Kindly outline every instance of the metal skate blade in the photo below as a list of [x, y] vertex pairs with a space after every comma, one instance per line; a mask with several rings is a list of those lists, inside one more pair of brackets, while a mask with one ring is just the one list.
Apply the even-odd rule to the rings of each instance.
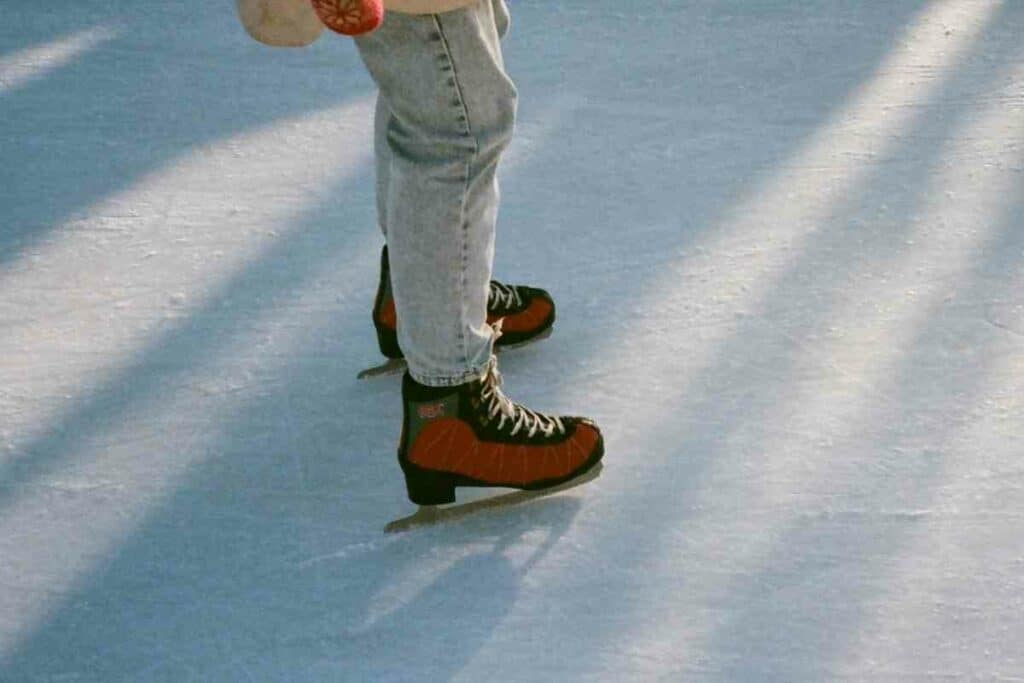
[[388, 361], [380, 365], [366, 369], [358, 373], [357, 378], [361, 380], [376, 377], [398, 374], [404, 372], [407, 366], [404, 359], [389, 359]]
[[603, 463], [599, 461], [591, 469], [577, 477], [554, 487], [535, 491], [517, 491], [477, 500], [468, 503], [445, 506], [421, 506], [417, 512], [409, 516], [395, 520], [387, 524], [384, 529], [385, 533], [397, 533], [417, 528], [455, 521], [481, 512], [520, 505], [529, 501], [545, 497], [574, 488], [598, 478], [603, 470]]

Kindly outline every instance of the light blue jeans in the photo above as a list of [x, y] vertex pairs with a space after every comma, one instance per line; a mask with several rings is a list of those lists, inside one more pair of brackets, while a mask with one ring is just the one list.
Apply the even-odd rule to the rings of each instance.
[[389, 11], [381, 28], [356, 40], [360, 55], [379, 89], [375, 126], [378, 217], [388, 245], [392, 286], [399, 323], [398, 338], [413, 378], [424, 385], [453, 386], [481, 377], [491, 357], [494, 333], [485, 318], [493, 260], [499, 193], [496, 170], [513, 133], [518, 92], [505, 71], [500, 43], [509, 26], [509, 15], [504, 0], [481, 0], [468, 8], [432, 15], [407, 15]]

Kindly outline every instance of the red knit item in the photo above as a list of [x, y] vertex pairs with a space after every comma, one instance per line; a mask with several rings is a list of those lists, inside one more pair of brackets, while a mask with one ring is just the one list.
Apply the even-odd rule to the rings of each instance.
[[342, 34], [351, 36], [370, 32], [379, 27], [384, 17], [383, 0], [311, 0], [313, 7], [321, 20], [327, 28]]

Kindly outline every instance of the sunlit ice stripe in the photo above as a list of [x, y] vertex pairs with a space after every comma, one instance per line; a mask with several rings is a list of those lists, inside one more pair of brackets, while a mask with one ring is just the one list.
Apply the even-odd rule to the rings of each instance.
[[[373, 100], [367, 98], [284, 121], [199, 148], [169, 167], [155, 172], [130, 187], [86, 209], [54, 231], [54, 236], [0, 274], [1, 312], [0, 345], [8, 362], [0, 370], [6, 385], [31, 384], [21, 415], [11, 416], [4, 426], [5, 436], [16, 443], [32, 439], [31, 433], [60, 414], [62, 395], [72, 399], [80, 386], [108, 373], [149, 343], [154, 331], [142, 325], [121, 324], [127, 312], [143, 311], [181, 318], [205, 305], [210, 294], [278, 240], [286, 238], [292, 219], [325, 200], [332, 187], [362, 170], [370, 158], [363, 127]], [[98, 340], [102, 340], [104, 354], [95, 353]], [[88, 254], [88, 268], [82, 268], [82, 254]], [[54, 332], [72, 329], [72, 334]]]
[[[956, 193], [922, 218], [921, 225], [943, 225], [942, 245], [928, 239], [914, 240], [912, 258], [890, 274], [887, 317], [839, 344], [831, 355], [846, 370], [867, 375], [879, 383], [898, 373], [897, 362], [912, 344], [913, 334], [947, 307], [956, 312], [964, 330], [982, 325], [984, 341], [968, 352], [982, 367], [946, 401], [956, 407], [948, 428], [933, 436], [939, 466], [925, 485], [936, 493], [932, 496], [911, 496], [910, 505], [896, 498], [887, 511], [917, 516], [900, 553], [885, 564], [889, 578], [872, 597], [875, 608], [859, 639], [842, 655], [864, 672], [878, 663], [880, 652], [895, 658], [891, 668], [899, 670], [898, 660], [914, 651], [895, 645], [911, 631], [918, 642], [942, 643], [950, 611], [936, 608], [936, 597], [962, 594], [965, 579], [982, 560], [962, 539], [977, 534], [971, 527], [982, 523], [994, 534], [1010, 531], [999, 551], [1020, 560], [1012, 546], [1024, 527], [1017, 508], [1006, 503], [1010, 490], [1020, 491], [1012, 475], [1003, 479], [993, 469], [1020, 473], [1018, 453], [1024, 436], [1024, 351], [1018, 342], [1024, 332], [1019, 293], [1024, 290], [1024, 266], [1003, 274], [1009, 277], [971, 286], [970, 278], [986, 277], [975, 269], [998, 249], [1002, 231], [1011, 230], [1019, 202], [1021, 146], [1008, 141], [1024, 141], [1024, 120], [1013, 104], [1013, 94], [1005, 93], [957, 138], [957, 161], [940, 173], [935, 196]], [[1000, 609], [1019, 613], [1019, 608], [1003, 603], [1005, 593], [994, 589], [985, 596], [988, 611], [982, 622], [1006, 624], [996, 616]], [[888, 408], [864, 395], [858, 409], [869, 417], [853, 424], [867, 430], [871, 421], [883, 423]], [[856, 353], [867, 345], [884, 352], [880, 360], [864, 368], [871, 356]], [[944, 571], [921, 575], [922, 557], [943, 565]], [[1001, 319], [992, 321], [990, 302], [1008, 301]], [[1006, 81], [1017, 85], [1024, 77], [1024, 68], [1017, 66]], [[927, 281], [915, 276], [915, 270], [927, 265]], [[982, 298], [959, 300], [961, 294], [976, 297], [984, 290]], [[1018, 580], [1012, 589], [1018, 594], [1024, 582]], [[993, 658], [993, 668], [1006, 663]], [[902, 442], [911, 451], [916, 444]]]
[[[844, 435], [867, 434], [890, 406], [891, 381], [920, 331], [940, 307], [951, 283], [966, 275], [977, 257], [995, 236], [985, 227], [997, 225], [1003, 210], [1015, 197], [1016, 176], [1004, 170], [1018, 160], [1005, 158], [1004, 140], [1020, 139], [1024, 129], [1006, 101], [991, 106], [950, 139], [949, 149], [939, 160], [956, 154], [959, 162], [937, 172], [930, 186], [914, 190], [931, 198], [905, 235], [912, 244], [902, 259], [887, 259], [885, 281], [869, 278], [843, 295], [847, 304], [821, 317], [843, 332], [833, 338], [817, 339], [800, 351], [794, 376], [818, 372], [823, 381], [804, 383], [749, 427], [756, 430], [765, 425], [785, 425], [788, 429], [758, 433], [759, 461], [730, 481], [737, 483], [729, 495], [759, 513], [754, 522], [730, 510], [701, 513], [701, 523], [687, 526], [687, 546], [712, 548], [720, 537], [747, 539], [740, 554], [731, 557], [726, 577], [755, 577], [780, 537], [784, 537], [798, 521], [787, 513], [787, 502], [794, 491], [826, 489], [837, 464], [827, 458], [811, 460], [797, 458], [803, 431], [838, 423]], [[825, 228], [830, 210], [848, 194], [856, 196], [853, 181], [870, 172], [874, 162], [854, 160], [883, 158], [893, 141], [912, 124], [913, 104], [924, 102], [944, 78], [999, 3], [948, 3], [937, 10], [962, 12], [968, 9], [987, 10], [981, 15], [972, 15], [964, 32], [964, 17], [930, 16], [911, 33], [920, 35], [924, 25], [931, 40], [907, 40], [906, 46], [886, 62], [880, 82], [863, 90], [858, 107], [848, 111], [819, 139], [819, 148], [809, 150], [783, 171], [787, 179], [759, 197], [772, 208], [759, 210], [744, 203], [742, 212], [772, 221], [771, 231], [788, 250], [763, 263], [786, 273], [786, 258], [799, 258], [802, 246], [816, 232]], [[671, 653], [703, 653], [721, 634], [688, 626], [685, 619], [631, 631], [630, 644], [621, 650], [652, 662]], [[687, 612], [715, 620], [702, 610], [726, 598], [734, 588], [728, 580], [706, 584], [704, 593], [689, 591], [685, 598]], [[902, 82], [914, 62], [941, 65], [932, 81]], [[702, 489], [690, 503], [698, 509], [713, 510], [718, 491]], [[921, 239], [926, 227], [949, 226], [940, 239]], [[943, 25], [957, 25], [961, 42], [950, 46]], [[726, 254], [739, 243], [723, 241], [707, 250], [713, 254]], [[662, 574], [681, 557], [662, 556], [655, 574]], [[967, 140], [979, 155], [976, 163], [961, 158]], [[756, 312], [757, 304], [736, 292], [735, 304]], [[750, 283], [750, 291], [773, 291], [774, 286], [759, 279]], [[939, 486], [957, 475], [941, 470], [929, 485]], [[866, 301], [883, 302], [873, 313], [860, 304]], [[961, 467], [970, 467], [970, 458], [948, 458]], [[825, 183], [814, 182], [807, 173], [821, 174]], [[899, 511], [901, 500], [892, 500], [892, 509]], [[1019, 83], [1019, 70], [1007, 80]], [[931, 275], [925, 280], [917, 273], [923, 269]], [[948, 199], [947, 192], [956, 192], [957, 200]], [[800, 339], [790, 339], [791, 344], [805, 345]], [[764, 510], [777, 511], [766, 518]]]
[[[899, 145], [900, 137], [923, 112], [919, 105], [933, 99], [949, 78], [955, 65], [978, 39], [1002, 4], [1002, 0], [948, 0], [929, 4], [895, 43], [896, 47], [869, 80], [764, 183], [754, 188], [709, 231], [699, 246], [700, 259], [683, 257], [677, 264], [664, 264], [664, 273], [646, 282], [634, 306], [644, 310], [643, 300], [717, 301], [718, 305], [739, 312], [756, 312], [799, 257], [804, 246], [819, 232], [828, 228], [830, 216], [863, 186], [886, 155]], [[684, 349], [686, 372], [671, 372], [673, 391], [685, 395], [688, 382], [714, 361], [721, 345], [731, 337], [732, 326], [722, 325], [704, 329], [699, 339], [688, 338]], [[610, 343], [589, 365], [633, 376], [641, 384], [646, 374], [655, 383], [665, 376], [664, 368], [637, 365], [632, 346]], [[656, 425], [665, 417], [656, 410], [642, 412], [641, 419]], [[924, 74], [914, 67], [922, 63], [934, 67]], [[726, 277], [700, 277], [707, 272], [724, 273]], [[956, 25], [959, 29], [947, 35], [948, 25]], [[592, 404], [589, 390], [580, 388]], [[731, 258], [741, 252], [743, 259]]]
[[[914, 360], [924, 330], [941, 314], [952, 291], [962, 291], [980, 255], [990, 249], [1017, 198], [1013, 190], [1019, 179], [1007, 169], [1019, 161], [1016, 151], [1008, 154], [1004, 141], [1024, 136], [1024, 123], [1005, 101], [999, 101], [951, 135], [935, 166], [955, 155], [958, 163], [937, 170], [930, 185], [914, 190], [929, 199], [904, 237], [910, 243], [899, 257], [885, 256], [885, 278], [865, 277], [844, 291], [840, 304], [815, 319], [813, 329], [832, 327], [838, 331], [807, 341], [778, 330], [794, 347], [793, 376], [817, 379], [797, 382], [771, 408], [730, 435], [739, 444], [756, 444], [757, 457], [729, 478], [728, 500], [742, 501], [742, 512], [719, 501], [724, 491], [704, 487], [688, 502], [704, 512], [687, 529], [687, 548], [712, 548], [724, 538], [733, 540], [732, 549], [740, 547], [720, 569], [722, 579], [686, 593], [680, 613], [716, 613], [714, 605], [727, 604], [729, 595], [746, 594], [754, 576], [771, 569], [808, 523], [808, 511], [840, 516], [846, 511], [891, 525], [893, 519], [949, 519], [950, 509], [928, 492], [945, 491], [964, 481], [979, 464], [967, 451], [957, 454], [952, 444], [972, 442], [959, 436], [976, 426], [952, 419], [949, 433], [930, 434], [906, 425], [889, 426], [892, 414], [905, 414], [907, 394], [964, 414], [1001, 393], [999, 387], [1014, 376], [1003, 370], [1021, 360], [1018, 353], [987, 365], [964, 390], [971, 403], [959, 406], [951, 396], [934, 394], [936, 386], [905, 387], [904, 365]], [[881, 580], [871, 594], [872, 607], [857, 607], [855, 596], [836, 594], [834, 606], [862, 610], [861, 638], [829, 655], [848, 675], [868, 672], [874, 664], [862, 655], [880, 651], [866, 646], [865, 639], [882, 647], [914, 621], [914, 629], [927, 628], [936, 611], [917, 611], [900, 599], [902, 582]], [[730, 626], [726, 608], [717, 613], [727, 624], [701, 633], [687, 618], [634, 632], [632, 650], [654, 657], [666, 649], [707, 654]], [[888, 545], [879, 549], [885, 560], [864, 556], [861, 570], [910, 577], [935, 547], [927, 525], [909, 523], [894, 553]], [[900, 475], [883, 469], [924, 444], [948, 450], [925, 480], [917, 481], [912, 494], [868, 497], [868, 509], [840, 507], [874, 489], [900, 491]], [[661, 575], [683, 558], [668, 552], [655, 571]], [[808, 445], [808, 435], [826, 436], [819, 449]], [[954, 548], [947, 547], [944, 561], [958, 563]], [[888, 435], [895, 428], [911, 429], [906, 435]], [[811, 608], [809, 621], [827, 608]], [[814, 504], [800, 501], [802, 496], [813, 496]]]
[[[121, 216], [143, 243], [172, 246], [151, 256], [146, 270], [164, 282], [148, 282], [131, 299], [131, 306], [149, 313], [120, 326], [110, 326], [111, 302], [100, 303], [104, 316], [79, 310], [76, 300], [90, 292], [117, 292], [119, 281], [132, 278], [124, 266], [139, 261], [139, 241], [107, 241], [99, 254], [88, 225], [62, 231], [40, 250], [39, 263], [74, 264], [76, 254], [89, 253], [90, 269], [77, 273], [75, 286], [54, 289], [55, 272], [40, 268], [14, 269], [0, 279], [0, 291], [57, 290], [58, 297], [40, 297], [31, 319], [0, 329], [0, 348], [11, 350], [2, 372], [32, 389], [32, 394], [3, 427], [14, 448], [0, 453], [0, 466], [94, 396], [99, 388], [106, 392], [155, 345], [198, 311], [211, 309], [226, 284], [302, 226], [302, 217], [315, 207], [336, 198], [332, 192], [360, 173], [368, 172], [372, 147], [365, 133], [372, 124], [373, 97], [367, 96], [340, 106], [289, 119], [206, 146], [87, 211], [95, 217]], [[91, 428], [72, 453], [63, 454], [56, 471], [12, 494], [0, 514], [0, 539], [26, 539], [0, 566], [0, 581], [27, 596], [16, 615], [0, 620], [0, 662], [11, 656], [83, 580], [115, 552], [117, 546], [178, 483], [218, 436], [204, 432], [183, 435], [173, 453], [155, 449], [144, 458], [128, 457], [122, 445], [139, 441], [138, 424], [160, 425], [189, 414], [188, 395], [141, 396], [128, 415], [114, 415], [108, 423]], [[278, 320], [279, 316], [311, 316], [324, 308], [299, 306], [282, 311], [273, 306], [258, 313], [274, 320], [256, 321], [217, 343], [174, 381], [203, 382], [224, 358], [237, 358], [259, 346], [247, 331], [272, 327], [283, 332], [270, 353], [275, 353], [309, 331], [305, 320]], [[75, 515], [73, 499], [64, 504], [38, 492], [49, 484], [64, 487], [110, 486], [117, 505], [96, 505], [86, 518]], [[52, 333], [55, 319], [78, 315], [77, 333], [94, 352], [99, 337], [103, 353], [83, 353], [78, 363], [70, 364], [68, 346], [75, 341]], [[368, 265], [376, 262], [369, 229], [366, 241], [353, 246], [352, 257]], [[146, 324], [168, 306], [168, 293], [174, 298], [171, 326]], [[237, 235], [226, 243], [224, 221], [236, 208], [244, 211], [244, 219], [229, 224]], [[157, 207], [134, 216], [125, 216], [125, 207]], [[304, 276], [312, 280], [346, 274], [317, 271]], [[326, 287], [316, 293], [334, 299], [337, 291]], [[174, 224], [174, 239], [165, 233], [168, 223]]]
[[0, 56], [0, 95], [21, 87], [69, 64], [79, 57], [114, 39], [118, 33], [113, 27], [97, 26], [61, 38], [45, 44], [24, 49], [9, 55]]
[[[826, 227], [829, 215], [869, 179], [878, 162], [891, 152], [922, 111], [916, 105], [934, 98], [964, 55], [974, 46], [1003, 3], [999, 1], [950, 0], [928, 4], [895, 43], [895, 47], [868, 81], [763, 184], [753, 189], [708, 235], [702, 246], [703, 262], [684, 260], [645, 286], [646, 298], [670, 299], [675, 296], [695, 302], [718, 300], [733, 310], [755, 311], [784, 275], [812, 236]], [[631, 377], [631, 384], [646, 385], [670, 375], [673, 393], [685, 396], [691, 383], [716, 360], [716, 353], [731, 338], [736, 326], [723, 325], [703, 330], [703, 335], [684, 344], [685, 367], [670, 369], [660, 362], [637, 363], [632, 346], [611, 344], [588, 364], [614, 375]], [[671, 625], [659, 622], [655, 632], [640, 626], [616, 652], [637, 654], [645, 661], [667, 661], [653, 654], [643, 657], [646, 648], [660, 642], [671, 651], [670, 662], [700, 649], [700, 635], [681, 629], [669, 636]], [[637, 482], [631, 478], [629, 487], [617, 492], [614, 479], [593, 484], [603, 491], [581, 514], [578, 522], [589, 546], [600, 541], [606, 533], [621, 533], [621, 527], [600, 522], [620, 507], [620, 496], [636, 496]], [[910, 336], [920, 323], [920, 298], [880, 329], [864, 328], [863, 333], [892, 334], [894, 343]], [[856, 348], [852, 344], [834, 349], [841, 362], [852, 362], [848, 374], [882, 377], [892, 361], [887, 355], [875, 358], [851, 358]], [[774, 532], [779, 532], [791, 522], [785, 518], [773, 521], [765, 540], [752, 539], [749, 551], [737, 559], [737, 567], [756, 566]], [[571, 559], [554, 554], [533, 571], [536, 585], [559, 585], [558, 574]], [[659, 432], [659, 426], [680, 418], [654, 408], [633, 414], [639, 422], [633, 433]], [[635, 443], [618, 458], [638, 458], [622, 465], [628, 468], [648, 468], [657, 448]], [[565, 394], [590, 406], [601, 404], [590, 387], [568, 381]], [[992, 211], [998, 207], [997, 190], [983, 193], [972, 206], [974, 211]], [[717, 258], [725, 262], [717, 271], [729, 273], [724, 279], [694, 277], [701, 271], [717, 272], [712, 266]], [[659, 573], [658, 563], [676, 563], [680, 558], [660, 556], [651, 548], [652, 572]], [[515, 611], [523, 617], [543, 608], [526, 600]], [[484, 647], [473, 662], [488, 662], [494, 654]], [[650, 508], [659, 525], [669, 529], [673, 523]], [[914, 262], [933, 256], [926, 252], [907, 261], [912, 274]], [[980, 245], [969, 241], [963, 245], [972, 254]], [[744, 251], [743, 261], [728, 258], [738, 250]], [[924, 74], [916, 67], [922, 63], [933, 68]], [[955, 175], [939, 179], [944, 184], [957, 181]], [[511, 617], [507, 621], [512, 629], [521, 621]], [[476, 667], [471, 663], [465, 670], [472, 673]], [[549, 600], [542, 590], [538, 600]], [[678, 454], [660, 453], [664, 459]], [[650, 614], [639, 619], [650, 623]], [[871, 392], [869, 381], [862, 390]], [[750, 245], [760, 247], [751, 254]], [[965, 264], [950, 265], [955, 270]]]

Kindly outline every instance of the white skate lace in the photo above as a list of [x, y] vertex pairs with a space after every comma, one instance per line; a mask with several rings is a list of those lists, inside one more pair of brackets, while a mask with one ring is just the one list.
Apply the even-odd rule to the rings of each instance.
[[491, 281], [490, 286], [490, 304], [496, 304], [504, 308], [516, 308], [522, 306], [522, 298], [516, 288], [496, 281]]
[[[482, 380], [483, 387], [481, 394], [489, 419], [499, 417], [498, 430], [503, 429], [506, 423], [511, 423], [512, 428], [509, 435], [514, 436], [525, 429], [529, 437], [533, 437], [538, 431], [549, 437], [555, 433], [564, 434], [566, 430], [561, 418], [542, 415], [513, 402], [501, 392], [502, 378], [497, 368], [496, 358], [492, 356]], [[493, 326], [495, 341], [500, 337], [503, 319], [499, 319]]]

